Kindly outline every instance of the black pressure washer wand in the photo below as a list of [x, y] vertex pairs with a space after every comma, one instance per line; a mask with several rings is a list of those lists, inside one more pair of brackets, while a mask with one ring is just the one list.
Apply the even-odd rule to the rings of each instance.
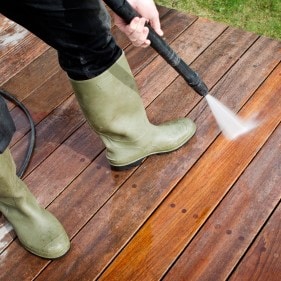
[[[199, 75], [188, 66], [161, 37], [154, 30], [148, 23], [147, 25], [149, 31], [148, 38], [151, 42], [151, 47], [153, 48], [173, 67], [198, 94], [204, 97], [208, 94], [208, 89], [204, 82], [200, 79]], [[128, 23], [135, 17], [141, 17], [131, 6], [126, 0], [104, 0], [105, 3], [118, 15]]]

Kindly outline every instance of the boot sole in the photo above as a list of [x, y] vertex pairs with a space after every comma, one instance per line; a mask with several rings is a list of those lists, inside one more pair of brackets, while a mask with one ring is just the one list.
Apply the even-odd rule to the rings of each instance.
[[[122, 171], [129, 170], [138, 166], [142, 164], [142, 163], [147, 157], [147, 156], [143, 158], [141, 158], [141, 159], [134, 162], [130, 164], [122, 166], [115, 166], [110, 164], [111, 169], [115, 171]], [[149, 154], [148, 156], [150, 156]]]
[[64, 257], [69, 252], [70, 248], [70, 247], [66, 250], [65, 250], [60, 253], [55, 254], [57, 255], [50, 254], [34, 251], [34, 250], [27, 247], [22, 244], [22, 245], [26, 250], [34, 255], [35, 255], [41, 258], [46, 259], [56, 260]]

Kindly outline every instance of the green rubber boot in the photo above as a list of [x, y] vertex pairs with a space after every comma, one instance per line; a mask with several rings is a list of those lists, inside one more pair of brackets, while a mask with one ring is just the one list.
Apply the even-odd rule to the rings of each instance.
[[61, 257], [69, 250], [70, 246], [69, 239], [64, 229], [60, 223], [51, 213], [39, 206], [36, 200], [27, 188], [25, 184], [16, 176], [16, 170], [15, 165], [9, 150], [7, 148], [2, 155], [0, 153], [0, 210], [13, 227], [21, 244], [30, 252], [36, 255], [44, 258], [53, 259]]
[[126, 169], [140, 164], [144, 158], [150, 155], [170, 152], [177, 149], [187, 142], [193, 135], [196, 129], [195, 125], [190, 119], [184, 118], [157, 126], [150, 123], [148, 119], [133, 76], [124, 54], [107, 70], [97, 77], [88, 80], [80, 81], [71, 80], [72, 85], [76, 96], [84, 114], [90, 125], [101, 138], [106, 147], [107, 151], [106, 156], [111, 166], [115, 169], [119, 170]]

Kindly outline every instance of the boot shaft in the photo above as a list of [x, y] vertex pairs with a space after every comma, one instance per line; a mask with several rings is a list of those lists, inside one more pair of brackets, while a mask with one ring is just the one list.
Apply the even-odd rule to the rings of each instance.
[[140, 128], [144, 127], [149, 123], [147, 119], [145, 110], [138, 92], [136, 83], [130, 68], [124, 54], [122, 54], [120, 58], [106, 71], [97, 77], [83, 81], [77, 81], [71, 80], [72, 85], [77, 99], [86, 118], [91, 127], [103, 138], [108, 137], [117, 141], [127, 141], [133, 138], [139, 137]]
[[0, 210], [13, 227], [20, 241], [27, 250], [39, 256], [47, 258], [56, 258], [62, 256], [69, 250], [70, 244], [69, 239], [63, 227], [57, 219], [49, 212], [40, 206], [25, 184], [16, 174], [16, 168], [10, 152], [7, 148], [0, 156]]
[[18, 184], [18, 178], [16, 175], [16, 167], [14, 161], [12, 157], [9, 149], [7, 149], [1, 154], [0, 155], [0, 202], [2, 198], [13, 197], [15, 195]]
[[16, 167], [13, 159], [9, 149], [6, 149], [0, 156], [0, 210], [5, 216], [9, 216], [8, 209], [11, 214], [12, 210], [20, 208], [23, 213], [28, 212], [31, 205], [34, 210], [34, 208], [39, 209], [38, 205], [34, 197], [29, 190], [25, 184], [16, 174]]

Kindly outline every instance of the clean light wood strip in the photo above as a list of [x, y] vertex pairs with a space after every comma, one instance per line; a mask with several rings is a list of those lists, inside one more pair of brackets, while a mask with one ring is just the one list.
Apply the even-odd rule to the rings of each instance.
[[5, 15], [0, 14], [0, 35], [1, 37], [1, 33], [15, 24], [15, 23], [4, 16]]
[[[191, 280], [226, 280], [240, 259], [243, 258], [242, 265], [245, 260], [243, 256], [252, 242], [254, 237], [257, 236], [260, 230], [281, 198], [281, 175], [278, 171], [280, 167], [280, 150], [281, 124], [279, 126], [246, 170], [235, 184], [227, 195], [183, 253], [164, 279], [165, 281], [178, 280], [186, 280], [187, 276]], [[278, 223], [275, 232], [272, 228], [271, 236], [267, 241], [273, 242], [272, 250], [268, 249], [266, 253], [261, 253], [265, 256], [262, 264], [257, 264], [253, 271], [243, 270], [243, 279], [241, 275], [235, 280], [253, 280], [254, 270], [258, 272], [271, 267], [271, 263], [275, 262], [274, 253], [278, 253], [278, 230]], [[268, 277], [260, 280], [273, 280], [277, 270], [272, 270], [270, 276], [270, 270], [266, 270]], [[259, 253], [254, 245], [251, 249], [256, 249], [255, 254]], [[193, 215], [192, 219], [197, 220], [197, 216]], [[259, 235], [258, 240], [262, 237], [264, 235]], [[276, 263], [275, 268], [278, 268]]]

